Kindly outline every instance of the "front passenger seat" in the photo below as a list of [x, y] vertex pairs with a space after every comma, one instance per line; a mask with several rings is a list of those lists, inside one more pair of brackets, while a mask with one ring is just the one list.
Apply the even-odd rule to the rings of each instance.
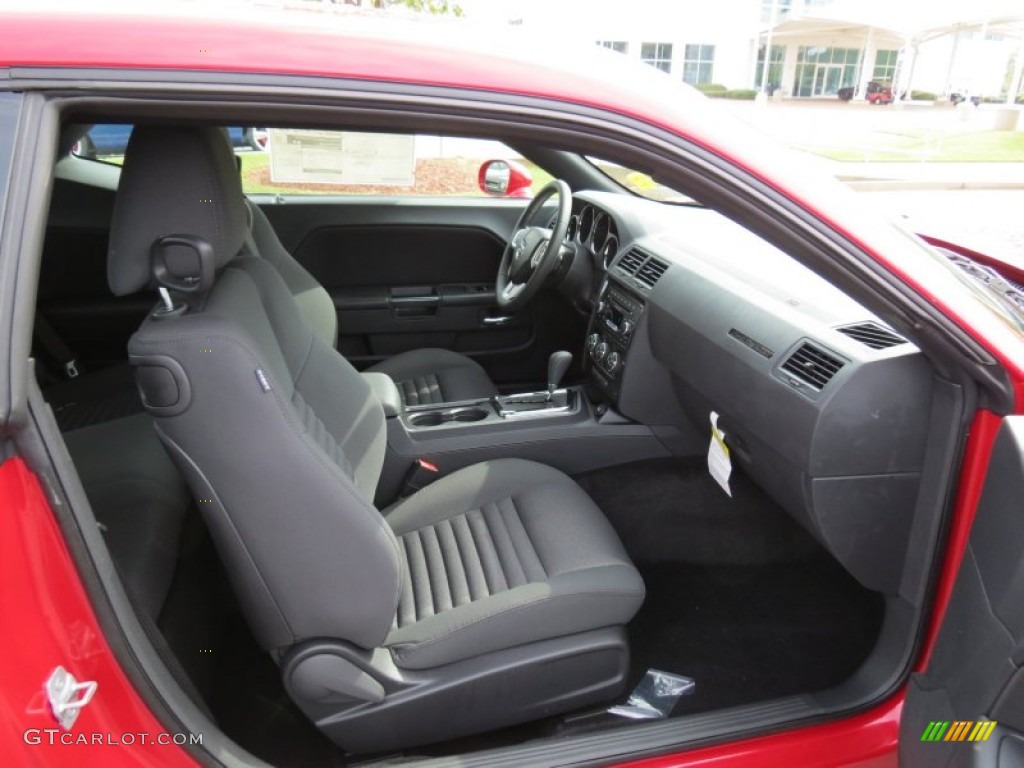
[[154, 311], [130, 340], [129, 353], [146, 407], [155, 418], [158, 433], [192, 488], [256, 639], [280, 663], [284, 686], [303, 711], [331, 738], [351, 751], [391, 750], [491, 729], [606, 701], [621, 692], [630, 668], [625, 626], [643, 602], [644, 585], [608, 521], [577, 483], [553, 468], [517, 459], [494, 460], [457, 471], [381, 512], [372, 503], [386, 448], [383, 410], [363, 376], [307, 324], [282, 277], [266, 260], [243, 254], [248, 215], [224, 136], [216, 129], [139, 127], [130, 139], [115, 208], [108, 268], [118, 292], [143, 290], [156, 272], [163, 283], [184, 287], [187, 304]]

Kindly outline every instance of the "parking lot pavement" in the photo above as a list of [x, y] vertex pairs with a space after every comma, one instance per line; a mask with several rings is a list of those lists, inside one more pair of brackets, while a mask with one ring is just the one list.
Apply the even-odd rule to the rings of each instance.
[[[874, 106], [864, 102], [841, 102], [837, 100], [790, 100], [760, 105], [754, 102], [719, 100], [723, 108], [741, 120], [789, 145], [812, 146], [823, 148], [857, 149], [865, 136], [875, 133], [929, 135], [940, 136], [966, 132], [991, 130], [1003, 105], [984, 105], [962, 109], [923, 102], [886, 106]], [[1018, 129], [1024, 130], [1024, 124], [1018, 123]]]
[[886, 214], [901, 219], [916, 232], [936, 236], [1015, 263], [1024, 269], [1024, 223], [1020, 217], [1024, 207], [1024, 190], [1005, 190], [933, 190], [865, 191], [859, 193]]
[[[1019, 264], [1024, 269], [1024, 157], [1020, 163], [968, 163], [922, 162], [925, 158], [908, 158], [908, 162], [870, 162], [867, 156], [864, 162], [840, 162], [819, 158], [825, 169], [848, 183], [883, 213], [902, 220], [914, 231], [939, 237]], [[999, 104], [966, 109], [918, 104], [889, 107], [852, 102], [817, 100], [773, 102], [761, 106], [750, 102], [724, 102], [722, 108], [786, 145], [853, 148], [868, 134], [910, 132], [942, 135], [991, 129]], [[1017, 128], [1024, 131], [1024, 115]]]

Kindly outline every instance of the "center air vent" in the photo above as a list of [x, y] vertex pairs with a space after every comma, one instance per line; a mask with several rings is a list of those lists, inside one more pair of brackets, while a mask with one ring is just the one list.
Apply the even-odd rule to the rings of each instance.
[[668, 269], [668, 265], [660, 260], [650, 257], [643, 265], [636, 274], [635, 279], [650, 288], [653, 288], [655, 284]]
[[821, 390], [845, 364], [840, 360], [816, 346], [804, 342], [780, 367], [788, 373], [805, 382], [816, 390]]
[[639, 250], [632, 249], [623, 256], [618, 265], [619, 270], [628, 275], [635, 275], [648, 256]]
[[838, 328], [838, 331], [873, 349], [880, 350], [906, 343], [906, 340], [891, 330], [873, 322], [859, 324]]

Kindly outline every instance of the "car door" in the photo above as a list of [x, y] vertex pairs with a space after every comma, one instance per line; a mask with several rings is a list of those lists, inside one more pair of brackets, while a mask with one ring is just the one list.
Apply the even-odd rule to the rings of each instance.
[[562, 313], [557, 296], [541, 294], [526, 310], [512, 314], [500, 310], [495, 299], [495, 280], [503, 250], [526, 201], [479, 198], [438, 199], [325, 197], [313, 200], [296, 197], [261, 205], [285, 246], [332, 296], [338, 313], [338, 349], [359, 368], [395, 354], [424, 347], [441, 347], [464, 353], [480, 362], [496, 382], [542, 381], [546, 356], [561, 345], [580, 342], [582, 327], [571, 335], [564, 331], [575, 326], [573, 317], [544, 322]]
[[[497, 307], [494, 285], [504, 248], [529, 199], [484, 197], [478, 181], [482, 164], [491, 158], [515, 159], [517, 153], [499, 142], [444, 136], [416, 136], [350, 131], [270, 129], [267, 152], [241, 155], [243, 189], [261, 206], [287, 250], [328, 290], [338, 311], [339, 350], [359, 368], [408, 350], [436, 347], [454, 350], [476, 359], [499, 385], [543, 383], [548, 355], [554, 350], [578, 347], [583, 333], [582, 319], [554, 292], [541, 293], [525, 310], [511, 314]], [[547, 176], [537, 169], [536, 185]]]
[[931, 659], [924, 673], [911, 677], [900, 729], [900, 765], [909, 767], [966, 766], [1001, 768], [1024, 765], [1024, 554], [1024, 415], [1005, 418], [997, 435], [966, 550]]

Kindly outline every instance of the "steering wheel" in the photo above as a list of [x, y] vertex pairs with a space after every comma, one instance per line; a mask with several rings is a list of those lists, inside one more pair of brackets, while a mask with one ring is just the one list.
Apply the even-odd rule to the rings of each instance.
[[[534, 295], [557, 264], [559, 253], [565, 238], [571, 214], [571, 190], [563, 180], [555, 179], [545, 185], [529, 204], [516, 223], [513, 235], [506, 246], [498, 271], [496, 283], [496, 295], [498, 306], [505, 311], [515, 311], [521, 309]], [[529, 226], [530, 222], [545, 203], [553, 196], [557, 196], [557, 213], [552, 228]]]

